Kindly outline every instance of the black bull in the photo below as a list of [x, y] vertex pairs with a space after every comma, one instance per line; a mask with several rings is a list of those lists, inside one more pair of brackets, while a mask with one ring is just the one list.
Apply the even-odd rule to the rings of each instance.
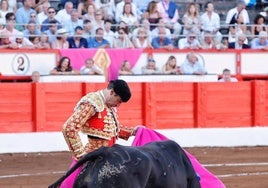
[[49, 188], [56, 188], [76, 169], [82, 165], [84, 165], [82, 170], [74, 183], [74, 188], [200, 188], [200, 184], [192, 165], [182, 148], [176, 143], [176, 142], [168, 140], [168, 141], [153, 142], [140, 147], [123, 146], [115, 144], [113, 147], [103, 147], [86, 155], [62, 177], [55, 183], [49, 186]]

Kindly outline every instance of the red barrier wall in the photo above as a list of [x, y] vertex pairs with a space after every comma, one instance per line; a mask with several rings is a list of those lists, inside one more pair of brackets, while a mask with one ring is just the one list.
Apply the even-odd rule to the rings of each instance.
[[[250, 82], [226, 83], [130, 83], [133, 96], [129, 102], [121, 105], [119, 109], [119, 117], [122, 124], [131, 126], [140, 125], [145, 125], [149, 127], [158, 129], [177, 128], [190, 128], [237, 127], [268, 126], [268, 81], [248, 81]], [[39, 83], [35, 84], [31, 83], [2, 83], [0, 86], [0, 133], [13, 132], [27, 132], [60, 131], [62, 125], [71, 114], [76, 103], [82, 96], [88, 92], [95, 91], [106, 86], [106, 84], [96, 83]]]

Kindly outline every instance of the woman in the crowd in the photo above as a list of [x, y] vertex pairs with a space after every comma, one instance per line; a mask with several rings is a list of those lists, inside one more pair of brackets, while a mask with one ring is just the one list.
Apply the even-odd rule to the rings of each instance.
[[177, 61], [175, 56], [171, 55], [171, 57], [170, 55], [166, 63], [163, 65], [162, 69], [162, 73], [165, 74], [182, 74], [181, 70], [177, 67]]
[[76, 70], [73, 69], [71, 65], [71, 61], [69, 57], [64, 56], [64, 57], [61, 58], [59, 62], [58, 66], [57, 66], [53, 69], [50, 71], [51, 76], [52, 75], [76, 75], [80, 74], [80, 72]]
[[124, 60], [121, 65], [120, 69], [118, 73], [120, 75], [132, 75], [133, 73], [131, 69], [131, 66], [129, 61], [128, 60]]

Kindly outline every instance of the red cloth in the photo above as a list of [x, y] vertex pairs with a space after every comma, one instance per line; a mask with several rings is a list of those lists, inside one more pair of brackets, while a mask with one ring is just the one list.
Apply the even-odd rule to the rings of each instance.
[[[196, 172], [200, 177], [200, 183], [202, 188], [226, 188], [224, 184], [222, 183], [220, 179], [219, 179], [200, 164], [196, 158], [192, 155], [189, 152], [185, 151], [193, 166]], [[136, 134], [134, 141], [133, 140], [132, 146], [141, 146], [147, 143], [155, 141], [168, 140], [168, 138], [161, 134], [156, 131], [146, 128], [139, 128]]]

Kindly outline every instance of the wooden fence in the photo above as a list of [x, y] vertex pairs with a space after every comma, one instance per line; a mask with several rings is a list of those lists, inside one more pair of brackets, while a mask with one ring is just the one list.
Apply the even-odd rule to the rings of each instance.
[[[140, 125], [145, 125], [152, 128], [159, 129], [186, 128], [206, 128], [229, 127], [241, 127], [264, 126], [268, 126], [268, 81], [245, 81], [236, 83], [177, 83], [173, 82], [161, 83], [129, 83], [134, 97], [127, 103], [123, 103], [119, 109], [119, 119], [122, 124], [131, 126]], [[35, 132], [60, 131], [63, 124], [71, 114], [76, 103], [83, 95], [89, 92], [104, 88], [107, 83], [39, 83], [35, 84], [31, 83], [0, 83], [0, 133]]]

